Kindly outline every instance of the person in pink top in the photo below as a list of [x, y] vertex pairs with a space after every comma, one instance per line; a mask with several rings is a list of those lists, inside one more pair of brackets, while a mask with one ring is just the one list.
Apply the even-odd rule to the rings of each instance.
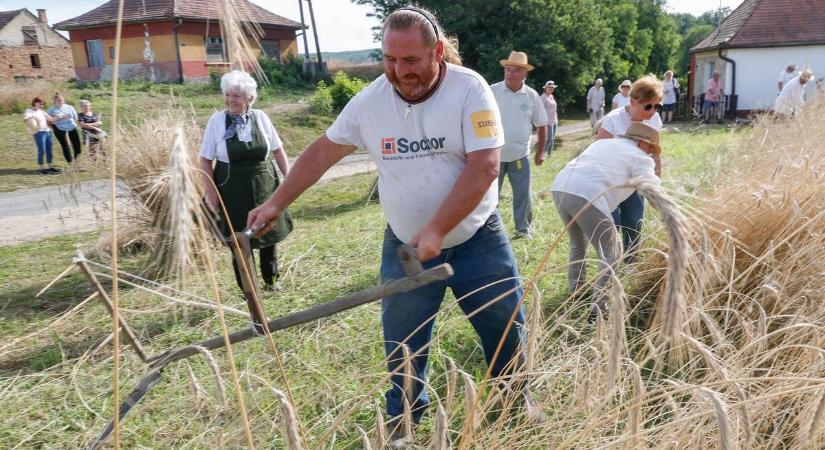
[[723, 92], [720, 81], [720, 74], [717, 72], [713, 72], [712, 77], [707, 81], [706, 86], [704, 104], [704, 110], [705, 122], [709, 123], [712, 115], [715, 115], [718, 122], [722, 124], [722, 114], [720, 106], [720, 102]]
[[542, 103], [545, 108], [548, 117], [547, 136], [545, 143], [545, 150], [543, 155], [536, 154], [536, 159], [540, 159], [549, 158], [554, 147], [554, 141], [556, 130], [558, 123], [557, 104], [553, 94], [557, 86], [552, 80], [546, 82], [543, 88], [544, 92], [540, 98]]

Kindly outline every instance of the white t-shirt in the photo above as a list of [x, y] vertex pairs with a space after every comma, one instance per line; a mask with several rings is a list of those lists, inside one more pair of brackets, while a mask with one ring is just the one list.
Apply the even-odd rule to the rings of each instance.
[[41, 110], [27, 109], [24, 113], [24, 122], [30, 119], [34, 119], [36, 122], [36, 127], [30, 128], [29, 131], [33, 134], [43, 131], [48, 131], [50, 130], [46, 116], [45, 111]]
[[[787, 115], [791, 115], [804, 105], [805, 101], [805, 86], [800, 83], [799, 75], [786, 83], [780, 93], [776, 98], [774, 108], [776, 112]], [[814, 83], [814, 78], [812, 77], [806, 84]]]
[[593, 110], [598, 110], [604, 107], [605, 93], [604, 88], [602, 87], [597, 88], [594, 86], [588, 90], [587, 99], [587, 108]]
[[618, 93], [612, 98], [612, 103], [616, 103], [616, 105], [617, 105], [615, 109], [617, 109], [621, 108], [630, 104], [630, 96], [625, 96], [620, 93]]
[[[390, 226], [395, 234], [402, 242], [409, 243], [416, 232], [429, 222], [446, 198], [467, 165], [467, 154], [477, 150], [500, 148], [504, 142], [499, 112], [493, 95], [485, 80], [475, 72], [463, 67], [446, 64], [446, 72], [441, 84], [431, 96], [423, 102], [411, 105], [400, 98], [383, 74], [350, 101], [326, 133], [329, 140], [342, 145], [352, 145], [368, 150], [378, 169], [380, 201]], [[486, 221], [497, 206], [497, 180], [493, 180], [483, 198], [473, 211], [445, 236], [442, 248], [450, 248], [467, 241]]]
[[[623, 108], [618, 108], [605, 115], [601, 123], [601, 128], [610, 133], [615, 137], [616, 137], [625, 133], [629, 127], [632, 121], [627, 107], [621, 107]], [[657, 111], [650, 119], [642, 121], [652, 126], [658, 131], [662, 129], [662, 121]]]
[[660, 180], [654, 173], [655, 163], [652, 157], [640, 149], [634, 141], [624, 138], [598, 139], [576, 158], [572, 160], [556, 175], [550, 191], [573, 194], [591, 202], [598, 209], [609, 217], [619, 204], [632, 194], [635, 188], [612, 188], [623, 184], [632, 179], [638, 177], [654, 185], [660, 185]]
[[663, 87], [664, 93], [663, 104], [668, 105], [677, 103], [675, 89], [679, 87], [678, 81], [674, 77], [669, 80], [663, 80]]
[[787, 70], [782, 70], [779, 75], [777, 82], [781, 82], [783, 85], [783, 87], [791, 80], [799, 75], [799, 74], [800, 73], [795, 70], [789, 73], [788, 74]]
[[[213, 114], [210, 118], [207, 123], [199, 156], [209, 160], [216, 160], [226, 163], [230, 162], [228, 156], [226, 142], [223, 138], [226, 131], [226, 115], [225, 111], [220, 111]], [[271, 121], [264, 111], [249, 108], [249, 113], [254, 114], [259, 130], [263, 135], [269, 149], [274, 152], [282, 148], [283, 144], [277, 133]], [[252, 141], [252, 126], [248, 126], [238, 129], [238, 139], [243, 142], [248, 142]]]
[[492, 91], [499, 108], [504, 132], [505, 143], [501, 152], [501, 162], [510, 162], [518, 160], [528, 155], [530, 151], [533, 127], [547, 126], [548, 120], [546, 111], [537, 92], [524, 83], [519, 91], [514, 92], [509, 89], [504, 81], [491, 85]]

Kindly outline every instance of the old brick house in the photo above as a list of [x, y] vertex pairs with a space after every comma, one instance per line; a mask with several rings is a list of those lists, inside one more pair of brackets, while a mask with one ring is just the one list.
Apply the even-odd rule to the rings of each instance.
[[[226, 48], [224, 44], [219, 20], [221, 16], [219, 0], [125, 0], [120, 61], [120, 73], [122, 78], [139, 77], [163, 82], [207, 79], [211, 71], [223, 71], [228, 67]], [[96, 8], [77, 17], [56, 24], [55, 28], [69, 32], [77, 78], [81, 81], [110, 80], [113, 70], [116, 23], [118, 0], [111, 0]], [[255, 36], [259, 41], [256, 52], [279, 61], [289, 53], [297, 54], [296, 30], [301, 29], [301, 24], [273, 13], [247, 0], [234, 0], [235, 12], [239, 18], [259, 28], [263, 36]]]
[[68, 40], [48, 26], [45, 9], [37, 9], [39, 17], [34, 15], [26, 9], [9, 11], [0, 11], [0, 84], [9, 82], [42, 79], [49, 81], [66, 81], [74, 76], [72, 56]]

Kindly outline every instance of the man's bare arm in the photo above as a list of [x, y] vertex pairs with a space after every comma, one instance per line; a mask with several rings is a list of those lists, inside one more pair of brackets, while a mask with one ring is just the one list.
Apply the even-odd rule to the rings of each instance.
[[534, 159], [535, 165], [540, 166], [543, 162], [545, 158], [544, 151], [546, 143], [547, 137], [548, 131], [547, 133], [548, 125], [537, 127], [537, 142], [536, 153]]

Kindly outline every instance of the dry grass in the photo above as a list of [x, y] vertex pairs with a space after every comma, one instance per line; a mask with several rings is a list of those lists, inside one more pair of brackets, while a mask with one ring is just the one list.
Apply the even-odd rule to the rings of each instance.
[[[136, 248], [140, 251], [150, 250], [154, 254], [144, 272], [157, 277], [182, 276], [186, 268], [195, 263], [189, 256], [197, 253], [203, 247], [195, 240], [196, 216], [202, 214], [201, 201], [203, 189], [198, 181], [197, 156], [203, 132], [193, 116], [183, 112], [165, 110], [139, 124], [128, 124], [121, 127], [121, 138], [119, 142], [118, 179], [129, 188], [132, 197], [119, 199], [120, 202], [132, 202], [138, 204], [127, 214], [123, 214], [121, 221], [124, 228], [119, 243], [121, 250], [127, 253]], [[103, 257], [110, 252], [109, 236], [103, 235], [95, 252], [95, 257]]]
[[[627, 293], [614, 283], [610, 320], [586, 326], [580, 313], [587, 306], [570, 300], [554, 311], [540, 314], [541, 300], [531, 301], [528, 379], [543, 421], [526, 409], [504, 408], [494, 399], [496, 380], [484, 383], [438, 350], [441, 335], [460, 325], [445, 320], [437, 331], [430, 360], [449, 362], [442, 375], [430, 379], [433, 418], [415, 431], [418, 446], [490, 449], [545, 448], [824, 448], [825, 439], [821, 429], [825, 416], [825, 289], [822, 267], [825, 249], [825, 127], [814, 127], [825, 113], [825, 103], [808, 108], [794, 121], [756, 123], [736, 162], [700, 206], [678, 205], [660, 190], [643, 186], [639, 189], [659, 210], [660, 220], [647, 228], [661, 231], [662, 244], [648, 251], [637, 279], [623, 279]], [[177, 426], [143, 425], [146, 442], [184, 442], [191, 447], [235, 448], [245, 444], [241, 425], [252, 425], [259, 442], [276, 440], [284, 448], [315, 447], [367, 447], [360, 422], [366, 414], [374, 423], [372, 448], [382, 448], [386, 442], [380, 408], [373, 408], [376, 393], [387, 385], [386, 373], [360, 373], [342, 382], [308, 378], [297, 403], [252, 370], [274, 377], [273, 363], [253, 364], [270, 350], [259, 349], [219, 363], [206, 352], [207, 372], [215, 377], [223, 409], [204, 407], [204, 398], [210, 396], [189, 365], [183, 377], [191, 387], [187, 399], [196, 398], [196, 410], [168, 411], [164, 419]], [[129, 217], [139, 236], [149, 241], [174, 274], [193, 261], [178, 259], [185, 251], [209, 252], [190, 215], [200, 208], [194, 161], [202, 131], [186, 116], [168, 115], [124, 130], [119, 146], [118, 173], [148, 213], [145, 218]], [[87, 405], [85, 388], [105, 397], [98, 381], [107, 375], [112, 356], [99, 351], [108, 340], [75, 359], [66, 358], [56, 366], [75, 364], [69, 379], [37, 374], [19, 374], [4, 380], [0, 399], [30, 389], [25, 386], [65, 383], [91, 414], [74, 427], [80, 443], [94, 434], [104, 402], [95, 397], [94, 408]], [[230, 366], [239, 399], [243, 398], [234, 365], [242, 365], [243, 379], [265, 386], [249, 397], [251, 417], [239, 419], [223, 389], [220, 366]], [[329, 329], [348, 326], [344, 320], [301, 330], [301, 345], [313, 346]], [[362, 341], [339, 343], [315, 358], [331, 358], [380, 344]], [[194, 415], [207, 426], [201, 434], [165, 441], [163, 436], [185, 432]], [[288, 362], [311, 373], [313, 361], [301, 361], [295, 352]], [[19, 417], [37, 416], [31, 405], [21, 405]], [[298, 403], [315, 414], [301, 424]], [[126, 373], [139, 374], [141, 366], [127, 360]], [[58, 419], [42, 419], [46, 427], [58, 428]], [[538, 285], [549, 272], [543, 270], [529, 285]], [[249, 43], [235, 42], [229, 48], [247, 48]], [[457, 309], [456, 302], [445, 303], [444, 309]], [[16, 444], [23, 447], [36, 432]], [[78, 313], [72, 308], [59, 321]], [[77, 376], [82, 364], [87, 378]]]
[[[825, 128], [809, 126], [825, 113], [825, 103], [810, 106], [797, 120], [778, 122], [766, 118], [755, 124], [751, 137], [741, 144], [739, 157], [699, 207], [685, 206], [684, 216], [666, 194], [645, 188], [639, 189], [658, 209], [667, 242], [649, 251], [638, 278], [622, 280], [631, 289], [627, 305], [621, 291], [613, 292], [610, 322], [599, 321], [591, 332], [584, 328], [578, 313], [585, 305], [568, 305], [546, 318], [540, 327], [530, 326], [537, 349], [529, 375], [533, 393], [547, 418], [540, 426], [524, 411], [504, 418], [488, 419], [495, 402], [476, 400], [492, 393], [451, 363], [442, 384], [431, 385], [435, 416], [432, 434], [416, 437], [422, 447], [443, 448], [446, 441], [464, 448], [790, 448], [825, 448], [822, 425], [825, 415], [825, 321], [825, 287], [821, 263], [825, 255]], [[464, 381], [464, 395], [454, 388], [457, 377]], [[473, 423], [469, 431], [460, 431], [463, 422]], [[445, 434], [445, 417], [454, 420]], [[467, 410], [475, 412], [472, 418], [462, 417]]]
[[31, 100], [35, 97], [39, 97], [45, 101], [47, 105], [51, 105], [51, 98], [56, 89], [54, 85], [41, 80], [21, 83], [10, 83], [2, 85], [0, 91], [0, 114], [19, 113], [30, 107]]
[[345, 64], [336, 62], [331, 62], [328, 66], [329, 73], [333, 74], [342, 71], [350, 77], [354, 77], [370, 81], [375, 79], [384, 73], [384, 71], [382, 63]]

